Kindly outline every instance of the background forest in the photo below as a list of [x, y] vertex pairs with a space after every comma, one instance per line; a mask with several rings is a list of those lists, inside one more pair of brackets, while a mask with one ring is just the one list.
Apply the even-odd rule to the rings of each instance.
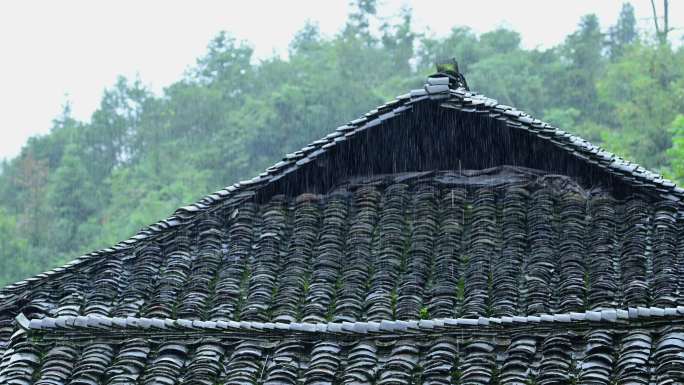
[[421, 87], [426, 75], [434, 72], [435, 57], [456, 57], [472, 89], [532, 114], [680, 182], [684, 182], [684, 46], [670, 42], [663, 30], [638, 30], [633, 8], [625, 3], [616, 26], [600, 26], [597, 17], [589, 14], [580, 20], [576, 31], [555, 48], [523, 50], [519, 33], [502, 28], [478, 35], [466, 28], [455, 27], [447, 37], [436, 38], [411, 29], [411, 11], [405, 11], [398, 23], [384, 24], [376, 17], [374, 1], [359, 1], [342, 31], [329, 39], [321, 36], [315, 25], [306, 25], [292, 40], [288, 56], [256, 61], [249, 45], [223, 33], [216, 36], [193, 68], [160, 95], [152, 94], [140, 81], [122, 78], [103, 94], [100, 106], [88, 123], [73, 119], [68, 104], [56, 119], [49, 134], [31, 138], [17, 157], [0, 164], [0, 284], [9, 283], [58, 265], [86, 252], [110, 245], [132, 235], [140, 228], [168, 216], [175, 209], [229, 184], [255, 175], [284, 155], [324, 135], [336, 127], [410, 89]]

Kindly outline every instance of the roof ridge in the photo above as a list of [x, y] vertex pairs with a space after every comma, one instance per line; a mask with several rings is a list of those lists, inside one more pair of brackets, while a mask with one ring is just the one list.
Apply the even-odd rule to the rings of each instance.
[[674, 308], [646, 307], [630, 307], [626, 309], [610, 308], [592, 311], [549, 314], [542, 314], [535, 316], [518, 316], [463, 318], [444, 318], [417, 320], [396, 320], [314, 323], [303, 322], [292, 323], [237, 321], [204, 321], [198, 320], [127, 317], [71, 316], [49, 317], [37, 319], [28, 319], [21, 313], [15, 318], [20, 327], [27, 332], [67, 334], [74, 336], [112, 334], [124, 337], [134, 334], [145, 334], [149, 331], [153, 331], [155, 336], [161, 336], [165, 334], [201, 334], [214, 333], [221, 336], [262, 337], [297, 335], [346, 337], [353, 336], [389, 336], [403, 335], [412, 336], [437, 333], [441, 334], [466, 330], [488, 332], [533, 325], [538, 327], [562, 324], [578, 327], [601, 323], [627, 325], [634, 321], [665, 320], [669, 322], [676, 319], [684, 320], [684, 305]]
[[461, 88], [451, 89], [447, 77], [428, 77], [423, 89], [413, 90], [373, 109], [359, 118], [339, 127], [331, 133], [290, 154], [252, 179], [239, 182], [207, 195], [194, 203], [177, 209], [170, 217], [143, 228], [137, 234], [110, 247], [85, 254], [64, 265], [4, 287], [0, 291], [0, 301], [9, 302], [28, 288], [41, 284], [44, 280], [59, 275], [76, 266], [101, 260], [109, 256], [137, 247], [140, 242], [153, 240], [189, 225], [200, 216], [239, 202], [243, 198], [251, 197], [261, 188], [280, 179], [323, 155], [329, 150], [361, 133], [411, 109], [414, 104], [428, 100], [437, 102], [443, 107], [467, 112], [486, 113], [491, 118], [504, 121], [509, 128], [528, 131], [581, 159], [585, 160], [635, 186], [654, 188], [658, 194], [684, 204], [684, 190], [662, 176], [596, 146], [581, 138], [565, 132], [510, 106], [499, 104], [496, 100]]

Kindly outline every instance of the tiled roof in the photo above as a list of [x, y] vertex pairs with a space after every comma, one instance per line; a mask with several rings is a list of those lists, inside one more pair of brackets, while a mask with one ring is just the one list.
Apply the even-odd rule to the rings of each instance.
[[557, 151], [565, 152], [583, 161], [605, 170], [608, 174], [633, 185], [681, 202], [684, 195], [684, 189], [661, 176], [590, 143], [585, 140], [554, 127], [510, 106], [502, 105], [495, 100], [479, 94], [461, 89], [449, 89], [447, 78], [429, 77], [424, 89], [414, 90], [374, 109], [359, 118], [339, 127], [335, 131], [295, 152], [287, 155], [280, 161], [252, 179], [239, 182], [208, 195], [193, 204], [180, 208], [171, 216], [139, 231], [136, 235], [113, 246], [84, 255], [63, 266], [5, 287], [0, 292], [0, 299], [9, 298], [52, 276], [60, 275], [72, 267], [131, 249], [153, 238], [158, 238], [190, 224], [203, 214], [223, 208], [249, 196], [269, 184], [275, 182], [326, 155], [331, 150], [371, 129], [411, 111], [414, 106], [423, 103], [438, 103], [440, 107], [484, 116], [499, 121], [511, 130], [528, 132], [545, 141]]
[[684, 280], [684, 259], [681, 214], [682, 190], [660, 177], [511, 108], [463, 89], [450, 89], [446, 78], [430, 77], [424, 89], [404, 95], [293, 154], [258, 177], [213, 194], [112, 248], [85, 256], [63, 267], [5, 288], [0, 293], [0, 382], [23, 384], [184, 384], [461, 383], [679, 383], [684, 373]]

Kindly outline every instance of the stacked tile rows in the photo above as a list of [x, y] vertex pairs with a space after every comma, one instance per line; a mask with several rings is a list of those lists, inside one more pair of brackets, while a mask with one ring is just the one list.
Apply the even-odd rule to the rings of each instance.
[[550, 308], [552, 288], [550, 284], [555, 267], [557, 238], [552, 223], [554, 215], [553, 193], [549, 189], [543, 188], [531, 193], [528, 214], [529, 232], [529, 255], [526, 270], [527, 308], [527, 314], [548, 313]]
[[681, 353], [684, 346], [684, 328], [680, 325], [672, 325], [665, 328], [657, 342], [656, 349], [653, 354], [653, 358], [657, 368], [655, 377], [659, 384], [674, 383], [673, 379], [680, 381], [684, 376], [684, 354]]
[[477, 189], [474, 193], [472, 200], [470, 239], [467, 255], [467, 259], [465, 273], [463, 316], [472, 317], [488, 314], [488, 307], [490, 283], [490, 268], [499, 244], [497, 237], [497, 215], [496, 196], [492, 189], [486, 187]]
[[338, 292], [333, 321], [355, 321], [361, 319], [366, 291], [365, 287], [369, 278], [369, 274], [371, 255], [372, 237], [378, 216], [380, 200], [380, 194], [376, 188], [371, 186], [364, 186], [354, 192], [354, 211], [351, 217], [349, 230], [346, 243], [346, 255], [345, 262], [342, 267], [341, 281], [343, 282]]
[[[4, 356], [5, 352], [9, 345], [10, 339], [14, 331], [14, 323], [12, 319], [4, 319], [0, 321], [3, 324], [0, 324], [0, 359]], [[0, 370], [2, 369], [2, 364], [0, 360]]]
[[173, 239], [166, 240], [162, 247], [165, 257], [164, 264], [160, 272], [160, 277], [157, 283], [151, 300], [144, 311], [145, 316], [149, 317], [166, 318], [173, 318], [175, 310], [176, 300], [187, 283], [189, 276], [193, 255], [190, 250], [191, 244], [191, 236], [186, 232], [181, 232]]
[[[31, 293], [30, 302], [26, 298], [18, 304], [13, 304], [15, 311], [19, 310], [28, 317], [32, 318], [39, 317], [45, 314], [50, 314], [56, 310], [56, 305], [60, 298], [61, 288], [66, 282], [60, 284], [59, 282], [50, 282], [42, 290]], [[92, 290], [98, 286], [93, 280], [89, 281], [84, 295], [85, 299], [84, 304], [89, 300], [95, 300], [97, 307], [107, 307], [106, 305], [111, 303], [112, 299], [105, 296], [94, 296]], [[118, 271], [112, 272], [109, 268], [107, 273], [101, 272], [91, 272], [85, 273], [90, 279], [115, 274], [118, 279]], [[5, 322], [12, 322], [13, 316], [9, 315]], [[110, 284], [105, 287], [112, 288]], [[109, 295], [115, 295], [111, 291]], [[106, 282], [111, 283], [111, 281]]]
[[39, 376], [35, 383], [37, 385], [46, 385], [63, 384], [70, 377], [78, 356], [78, 350], [75, 346], [61, 345], [57, 345], [48, 350], [42, 361], [42, 365], [39, 372]]
[[155, 355], [148, 360], [147, 365], [141, 378], [141, 382], [145, 385], [168, 384], [174, 384], [180, 377], [186, 361], [188, 353], [188, 348], [184, 345], [171, 342], [160, 345]]
[[452, 378], [452, 373], [457, 363], [456, 359], [460, 348], [459, 342], [456, 338], [448, 336], [445, 336], [435, 339], [427, 351], [424, 358], [424, 367], [422, 375], [425, 385], [448, 385], [453, 383]]
[[140, 313], [141, 307], [145, 300], [152, 294], [152, 290], [164, 258], [161, 247], [156, 242], [152, 242], [136, 252], [136, 258], [127, 282], [121, 294], [121, 299], [113, 311], [113, 316], [136, 316]]
[[310, 360], [305, 376], [306, 380], [305, 385], [333, 383], [338, 375], [341, 360], [340, 355], [342, 348], [337, 342], [331, 341], [321, 341], [316, 343], [311, 350]]
[[255, 384], [257, 379], [261, 378], [263, 373], [262, 368], [264, 365], [263, 361], [268, 359], [267, 354], [258, 342], [246, 341], [236, 346], [230, 355], [227, 354], [223, 366], [224, 370], [220, 376], [220, 383], [225, 384]]
[[625, 203], [623, 216], [625, 219], [623, 223], [622, 245], [620, 258], [622, 269], [620, 270], [623, 301], [627, 306], [645, 306], [648, 299], [648, 285], [646, 281], [647, 271], [646, 272], [649, 220], [649, 206], [641, 197], [633, 196]]
[[684, 274], [684, 271], [678, 271], [676, 264], [676, 249], [678, 239], [676, 218], [677, 208], [672, 202], [659, 202], [655, 207], [655, 212], [653, 220], [653, 273], [654, 279], [652, 291], [653, 303], [658, 306], [671, 306], [677, 303], [676, 286], [677, 276]]
[[187, 368], [180, 382], [183, 385], [213, 385], [215, 381], [222, 369], [222, 365], [221, 361], [225, 353], [225, 348], [221, 345], [219, 341], [201, 344], [197, 347], [192, 357], [187, 364]]
[[606, 385], [611, 384], [611, 371], [614, 366], [615, 346], [612, 335], [604, 330], [598, 330], [588, 333], [587, 338], [587, 343], [584, 360], [581, 368], [580, 383], [590, 383]]
[[34, 374], [40, 370], [41, 360], [41, 351], [40, 347], [33, 344], [27, 337], [25, 331], [19, 330], [13, 334], [9, 341], [8, 347], [4, 354], [0, 367], [0, 383], [7, 384], [31, 384], [33, 379]]
[[650, 383], [650, 379], [649, 362], [653, 340], [651, 334], [646, 329], [634, 329], [627, 334], [622, 340], [620, 345], [621, 347], [614, 370], [618, 379], [623, 383], [645, 384]]
[[124, 342], [115, 356], [112, 362], [105, 371], [105, 380], [101, 382], [108, 385], [122, 385], [136, 383], [141, 376], [148, 362], [149, 355], [151, 350], [150, 343], [144, 339], [140, 338], [135, 338]]
[[428, 284], [432, 260], [434, 239], [438, 225], [437, 205], [438, 191], [435, 186], [426, 184], [418, 184], [414, 190], [410, 209], [411, 213], [409, 219], [411, 226], [411, 235], [409, 241], [409, 249], [407, 259], [408, 268], [399, 287], [396, 309], [396, 319], [417, 319], [421, 317], [421, 311], [425, 297], [425, 289]]
[[356, 384], [373, 384], [376, 377], [378, 369], [378, 349], [375, 343], [371, 341], [366, 341], [362, 340], [351, 347], [347, 354], [346, 366], [342, 368], [343, 378], [343, 383], [347, 385]]
[[558, 310], [562, 312], [575, 312], [583, 310], [585, 298], [585, 261], [586, 250], [584, 244], [586, 237], [586, 199], [577, 192], [573, 191], [566, 191], [560, 196], [559, 213], [560, 219], [559, 223], [560, 241], [560, 247], [558, 253], [559, 261], [558, 266], [559, 272], [559, 288], [558, 293], [559, 297]]
[[619, 279], [614, 269], [614, 257], [616, 245], [616, 237], [617, 217], [616, 212], [617, 202], [611, 197], [604, 194], [591, 198], [588, 210], [592, 221], [589, 225], [587, 251], [587, 266], [589, 286], [588, 304], [591, 309], [611, 308], [616, 306], [616, 301]]
[[676, 243], [677, 247], [676, 256], [674, 259], [675, 267], [675, 271], [677, 271], [677, 303], [681, 303], [682, 299], [680, 293], [684, 293], [684, 274], [681, 273], [684, 271], [683, 265], [684, 267], [684, 218], [683, 213], [678, 213], [676, 221], [677, 229], [677, 241]]
[[277, 345], [273, 350], [272, 355], [272, 359], [265, 366], [265, 372], [264, 385], [295, 385], [301, 377], [300, 372], [300, 362], [304, 353], [304, 346], [301, 341], [293, 340], [284, 340]]
[[456, 310], [462, 306], [457, 295], [459, 278], [462, 276], [461, 269], [462, 237], [464, 227], [466, 199], [466, 189], [445, 189], [439, 202], [439, 218], [440, 222], [439, 231], [435, 241], [433, 268], [433, 282], [428, 309], [430, 316], [435, 318], [456, 316]]
[[322, 322], [326, 320], [336, 295], [336, 289], [345, 256], [345, 240], [348, 223], [349, 203], [345, 196], [341, 194], [334, 193], [329, 196], [322, 214], [322, 227], [318, 245], [314, 253], [313, 262], [313, 271], [309, 291], [305, 300], [303, 321], [308, 322]]
[[459, 357], [461, 376], [460, 381], [465, 384], [480, 384], [484, 385], [492, 382], [493, 373], [495, 368], [495, 359], [496, 359], [494, 343], [483, 339], [476, 339], [465, 344], [463, 351], [463, 356]]
[[400, 384], [412, 384], [413, 376], [420, 359], [420, 350], [415, 341], [410, 340], [398, 339], [393, 345], [387, 360], [383, 365], [378, 374], [376, 383], [377, 385]]
[[75, 385], [87, 385], [98, 384], [104, 376], [107, 369], [111, 364], [114, 358], [115, 352], [115, 346], [106, 343], [98, 342], [93, 342], [84, 347], [80, 356], [76, 362], [72, 375], [68, 384]]
[[530, 335], [519, 334], [511, 338], [511, 341], [505, 352], [507, 358], [501, 368], [501, 373], [500, 377], [501, 383], [508, 384], [520, 384], [528, 382], [532, 375], [531, 365], [534, 361], [537, 348], [537, 339]]
[[65, 283], [62, 289], [61, 296], [57, 304], [56, 315], [72, 316], [81, 314], [81, 308], [85, 299], [84, 294], [88, 286], [87, 280], [85, 274], [76, 274], [74, 277]]
[[179, 318], [207, 318], [205, 314], [206, 307], [214, 289], [213, 280], [223, 259], [222, 246], [223, 241], [222, 222], [214, 216], [205, 216], [197, 223], [197, 257], [193, 260], [188, 282], [183, 294], [179, 296], [176, 313]]
[[262, 208], [261, 217], [261, 230], [255, 243], [256, 248], [252, 273], [249, 283], [249, 288], [245, 306], [242, 310], [240, 319], [255, 321], [265, 321], [269, 319], [269, 310], [272, 303], [272, 296], [276, 287], [277, 276], [280, 266], [281, 253], [286, 245], [286, 232], [288, 225], [288, 209], [284, 196], [277, 196]]
[[82, 310], [83, 314], [90, 315], [95, 315], [108, 316], [112, 309], [112, 305], [115, 301], [120, 289], [120, 277], [122, 273], [122, 259], [119, 255], [118, 257], [109, 259], [97, 270], [89, 283], [89, 286], [86, 292], [84, 309]]
[[370, 289], [365, 300], [366, 318], [372, 321], [394, 318], [393, 303], [392, 295], [399, 276], [406, 245], [406, 235], [407, 231], [405, 210], [408, 203], [408, 185], [397, 183], [387, 187], [383, 195], [378, 226], [379, 232], [376, 247], [371, 260], [374, 266], [374, 271], [371, 281]]
[[213, 300], [213, 306], [210, 313], [210, 319], [224, 320], [237, 319], [245, 271], [252, 255], [252, 243], [254, 235], [254, 222], [257, 208], [253, 202], [244, 202], [240, 207], [234, 210], [231, 214], [230, 224], [228, 230], [228, 249], [226, 258], [219, 269]]
[[266, 321], [343, 321], [393, 319], [494, 316], [566, 312], [637, 305], [668, 307], [684, 298], [680, 284], [684, 258], [677, 246], [680, 230], [674, 205], [668, 202], [650, 202], [643, 196], [632, 196], [621, 202], [604, 193], [587, 194], [576, 186], [562, 189], [539, 181], [522, 185], [468, 189], [447, 187], [431, 178], [404, 183], [385, 182], [353, 187], [351, 193], [345, 187], [320, 199], [279, 197], [258, 206], [249, 201], [219, 217], [207, 217], [190, 232], [183, 232], [106, 262], [102, 269], [78, 271], [73, 280], [56, 281], [29, 296], [22, 308], [27, 316], [85, 315]]
[[571, 339], [571, 334], [563, 331], [557, 331], [544, 339], [541, 348], [542, 359], [539, 366], [538, 383], [544, 385], [570, 383], [572, 376], [576, 374], [576, 369], [573, 360], [573, 345]]
[[311, 259], [313, 251], [318, 239], [319, 232], [320, 210], [316, 196], [303, 195], [298, 197], [295, 203], [292, 234], [289, 241], [288, 250], [283, 263], [284, 268], [278, 276], [278, 287], [274, 302], [273, 319], [277, 322], [283, 322], [287, 323], [302, 320], [300, 303], [305, 295], [304, 291], [311, 273]]
[[502, 218], [502, 245], [501, 258], [495, 258], [492, 275], [497, 278], [492, 282], [493, 295], [491, 308], [493, 316], [510, 316], [522, 313], [518, 307], [520, 302], [522, 275], [522, 265], [525, 258], [527, 235], [526, 216], [529, 192], [522, 187], [512, 186], [503, 191], [501, 214]]

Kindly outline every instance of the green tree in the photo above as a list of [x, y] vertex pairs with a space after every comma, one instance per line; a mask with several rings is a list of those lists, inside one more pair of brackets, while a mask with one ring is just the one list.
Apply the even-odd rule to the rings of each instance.
[[53, 213], [51, 217], [52, 223], [52, 233], [54, 237], [53, 245], [57, 252], [63, 252], [75, 251], [74, 245], [83, 244], [91, 234], [79, 234], [79, 227], [88, 221], [89, 217], [94, 214], [99, 206], [99, 198], [95, 185], [88, 174], [86, 163], [81, 156], [81, 152], [76, 144], [69, 144], [66, 149], [60, 166], [50, 177], [50, 183], [46, 196], [47, 202]]
[[604, 36], [600, 29], [597, 15], [591, 14], [582, 17], [578, 30], [567, 37], [564, 43], [560, 48], [561, 57], [566, 65], [558, 75], [559, 83], [554, 86], [560, 96], [560, 102], [569, 107], [571, 106], [592, 116], [599, 116], [595, 113], [596, 107], [597, 93], [595, 85], [603, 69], [605, 60], [602, 54]]
[[35, 260], [28, 255], [28, 240], [22, 234], [17, 223], [16, 217], [7, 212], [4, 208], [0, 207], [0, 282], [9, 282], [16, 279], [36, 272], [40, 266], [36, 265]]
[[680, 184], [684, 183], [684, 115], [678, 115], [671, 124], [672, 140], [672, 147], [666, 151], [671, 160], [671, 165], [668, 174]]
[[471, 67], [471, 71], [468, 77], [469, 86], [478, 92], [497, 97], [498, 101], [504, 104], [518, 107], [540, 116], [545, 107], [548, 90], [545, 85], [544, 78], [539, 74], [534, 52], [516, 50], [507, 53], [495, 54], [479, 61]]
[[418, 54], [418, 63], [420, 67], [429, 71], [434, 71], [434, 66], [437, 61], [443, 58], [454, 57], [458, 59], [459, 69], [468, 76], [470, 71], [470, 67], [479, 61], [484, 54], [483, 50], [479, 43], [477, 35], [470, 29], [466, 27], [454, 27], [446, 38], [425, 37], [421, 41], [420, 48]]
[[626, 155], [641, 162], [647, 167], [657, 170], [667, 166], [668, 162], [666, 151], [671, 145], [670, 125], [677, 113], [682, 111], [684, 104], [684, 94], [681, 87], [683, 77], [681, 67], [677, 65], [675, 57], [669, 47], [663, 46], [652, 47], [643, 45], [635, 45], [616, 61], [608, 65], [604, 74], [596, 83], [601, 104], [607, 107], [607, 111], [603, 114], [604, 118], [619, 134], [614, 137], [614, 141], [622, 141], [620, 146], [629, 150]]
[[611, 59], [615, 59], [621, 56], [628, 45], [636, 42], [638, 38], [638, 34], [634, 7], [629, 3], [623, 3], [617, 23], [608, 30], [608, 46]]

